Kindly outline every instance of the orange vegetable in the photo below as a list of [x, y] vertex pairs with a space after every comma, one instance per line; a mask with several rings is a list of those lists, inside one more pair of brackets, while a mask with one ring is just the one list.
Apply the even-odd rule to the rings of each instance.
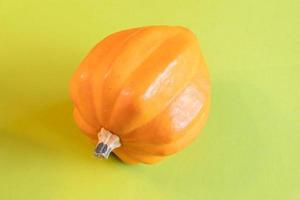
[[187, 29], [182, 27], [162, 26], [151, 26], [126, 30], [111, 34], [94, 47], [80, 65], [72, 78], [70, 90], [72, 99], [75, 105], [74, 116], [76, 122], [81, 129], [97, 143], [95, 151], [96, 155], [107, 158], [111, 150], [123, 161], [127, 163], [154, 163], [184, 148], [199, 134], [207, 118], [210, 104], [210, 86], [208, 72], [197, 42], [195, 35]]

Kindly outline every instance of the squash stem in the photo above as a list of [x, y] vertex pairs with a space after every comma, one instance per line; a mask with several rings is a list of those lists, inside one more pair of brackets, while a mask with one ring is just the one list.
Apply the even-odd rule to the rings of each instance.
[[95, 149], [95, 156], [98, 157], [107, 159], [112, 151], [116, 148], [120, 147], [121, 146], [120, 139], [118, 136], [113, 134], [109, 131], [103, 128], [102, 127], [100, 131], [98, 134], [98, 142]]

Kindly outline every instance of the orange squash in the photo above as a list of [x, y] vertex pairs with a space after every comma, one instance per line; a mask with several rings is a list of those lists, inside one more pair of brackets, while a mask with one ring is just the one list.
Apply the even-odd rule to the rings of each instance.
[[80, 129], [88, 135], [97, 144], [95, 151], [96, 156], [107, 158], [112, 150], [123, 162], [132, 164], [141, 163], [154, 163], [184, 148], [199, 134], [208, 116], [210, 101], [210, 85], [208, 72], [195, 35], [189, 30], [183, 27], [163, 26], [150, 26], [121, 31], [111, 34], [94, 47], [82, 62], [71, 79], [70, 92], [75, 106], [74, 111], [74, 118]]

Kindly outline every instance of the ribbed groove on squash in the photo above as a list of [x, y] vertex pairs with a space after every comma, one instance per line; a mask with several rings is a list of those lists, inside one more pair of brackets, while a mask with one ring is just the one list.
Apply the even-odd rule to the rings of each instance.
[[[97, 59], [101, 59], [100, 56], [106, 56], [102, 54], [107, 52], [104, 51], [110, 46], [113, 45], [116, 38], [113, 38], [120, 34], [128, 32], [127, 34], [129, 34], [133, 32], [135, 30], [124, 30], [126, 31], [121, 31], [108, 36], [98, 43], [91, 51], [88, 55], [93, 56], [95, 53], [95, 51], [99, 51], [98, 52], [96, 55]], [[100, 127], [103, 127], [103, 122], [100, 122], [102, 121], [98, 119], [98, 115], [96, 111], [96, 110], [95, 96], [93, 92], [91, 95], [91, 102], [93, 109], [94, 107], [94, 111], [93, 116], [94, 114], [98, 122], [99, 125], [100, 123]], [[90, 72], [94, 72], [97, 68], [99, 64], [98, 61], [93, 67]], [[93, 83], [92, 85], [91, 79], [89, 82], [90, 88], [93, 88]], [[101, 129], [99, 128], [97, 129], [99, 129], [98, 131]]]
[[[108, 67], [108, 71], [105, 73], [104, 78], [102, 82], [102, 92], [106, 92], [104, 91], [105, 87], [105, 83], [107, 78], [111, 72], [112, 70], [112, 66], [115, 61], [123, 51], [123, 50], [129, 42], [131, 40], [140, 32], [144, 29], [140, 29], [131, 34], [125, 39], [123, 44], [120, 48], [117, 54], [115, 54], [110, 63]], [[109, 110], [109, 106], [106, 105], [102, 106], [106, 109], [102, 109], [102, 114], [104, 122], [103, 122], [106, 126], [107, 122], [107, 115], [108, 117], [110, 112]], [[110, 101], [108, 98], [107, 100], [105, 95], [103, 95], [104, 97], [104, 101], [102, 101], [102, 105]]]
[[[96, 116], [98, 120], [99, 123], [104, 125], [103, 117], [103, 114], [99, 114], [103, 112], [103, 106], [101, 105], [103, 101], [102, 102], [103, 96], [103, 95], [102, 91], [100, 95], [99, 91], [95, 88], [104, 87], [101, 85], [95, 84], [95, 82], [92, 82], [91, 84], [94, 92], [97, 92], [94, 94], [98, 94], [100, 96], [93, 96], [93, 105], [96, 112]], [[105, 38], [108, 39], [108, 44], [106, 45], [110, 46], [108, 49], [108, 51], [112, 51], [114, 47], [113, 46], [116, 39], [120, 40], [119, 42], [124, 44], [125, 41], [131, 36], [137, 32], [141, 30], [142, 29], [136, 28], [138, 29], [129, 30], [127, 34], [126, 31], [122, 32], [124, 31], [119, 32], [114, 35], [115, 38], [111, 38], [109, 37]], [[101, 68], [104, 66], [98, 66], [104, 63], [100, 62], [96, 65], [94, 72], [99, 68]], [[103, 77], [96, 77], [97, 79], [101, 78], [101, 84], [103, 83], [103, 79], [107, 71], [103, 73]], [[114, 56], [110, 58], [112, 59], [106, 62], [111, 63], [113, 59], [115, 59], [117, 55]], [[119, 37], [118, 38], [119, 34], [125, 34], [124, 36]], [[106, 66], [106, 70], [109, 70], [109, 64]], [[107, 52], [101, 56], [105, 57], [105, 54], [109, 53]], [[100, 100], [100, 104], [96, 102], [99, 102], [96, 100]], [[96, 76], [97, 75], [96, 73], [92, 76]], [[96, 109], [99, 107], [100, 107], [100, 109]]]

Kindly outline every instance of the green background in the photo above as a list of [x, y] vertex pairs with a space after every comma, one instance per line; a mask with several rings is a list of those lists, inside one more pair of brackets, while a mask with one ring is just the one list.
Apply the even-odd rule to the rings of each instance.
[[[216, 200], [300, 200], [300, 195], [300, 13], [300, 4], [298, 0], [251, 0], [247, 1], [231, 0], [137, 1], [86, 0], [76, 1], [0, 0], [0, 172], [0, 199], [62, 199], [66, 200], [87, 199], [189, 199]], [[155, 165], [128, 166], [123, 164], [114, 157], [104, 161], [96, 159], [92, 154], [93, 146], [90, 142], [77, 128], [72, 118], [72, 105], [68, 96], [68, 82], [75, 69], [86, 54], [101, 38], [113, 32], [126, 28], [154, 24], [183, 25], [193, 30], [198, 37], [211, 74], [213, 93], [213, 101], [209, 120], [204, 130], [194, 143], [183, 151]]]

